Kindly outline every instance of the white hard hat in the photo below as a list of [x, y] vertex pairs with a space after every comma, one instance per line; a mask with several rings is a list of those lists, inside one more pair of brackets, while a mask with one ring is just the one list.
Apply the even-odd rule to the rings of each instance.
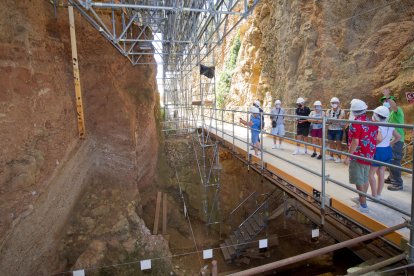
[[353, 111], [359, 111], [366, 110], [368, 107], [364, 101], [357, 99], [353, 99], [351, 102], [351, 106], [350, 110]]
[[313, 105], [316, 106], [320, 106], [323, 104], [319, 101], [315, 101]]
[[385, 118], [388, 118], [390, 114], [390, 112], [388, 108], [384, 106], [380, 106], [374, 109], [374, 113], [375, 113]]
[[336, 102], [340, 102], [338, 98], [336, 97], [332, 97], [330, 101], [330, 103]]
[[250, 112], [253, 113], [260, 113], [259, 109], [257, 107], [253, 106], [251, 107], [250, 108]]
[[280, 100], [276, 100], [275, 103], [276, 104], [281, 104], [281, 101]]
[[260, 107], [260, 101], [259, 100], [255, 100], [254, 103], [257, 107]]
[[304, 98], [300, 97], [299, 97], [296, 102], [297, 104], [302, 103], [306, 102], [305, 101]]

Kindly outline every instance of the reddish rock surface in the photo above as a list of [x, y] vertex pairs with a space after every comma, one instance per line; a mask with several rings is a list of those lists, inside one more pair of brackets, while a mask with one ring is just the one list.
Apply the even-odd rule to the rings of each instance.
[[155, 78], [157, 68], [149, 66], [134, 67], [75, 11], [80, 73], [86, 120], [86, 140], [79, 142], [76, 123], [73, 80], [67, 8], [59, 8], [56, 20], [53, 14], [53, 6], [47, 1], [15, 1], [7, 0], [0, 3], [0, 88], [0, 268], [9, 275], [26, 275], [38, 271], [49, 273], [48, 269], [54, 266], [54, 257], [47, 263], [42, 261], [55, 253], [55, 246], [68, 217], [89, 178], [96, 172], [111, 177], [112, 183], [126, 191], [123, 195], [127, 201], [139, 199], [138, 188], [150, 185], [153, 178], [158, 149], [158, 138], [156, 122], [158, 99]]

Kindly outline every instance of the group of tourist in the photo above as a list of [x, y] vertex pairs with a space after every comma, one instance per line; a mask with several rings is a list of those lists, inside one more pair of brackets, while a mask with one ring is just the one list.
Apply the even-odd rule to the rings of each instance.
[[[402, 128], [397, 128], [356, 123], [345, 123], [327, 119], [327, 135], [329, 148], [338, 151], [342, 151], [342, 143], [344, 135], [348, 146], [348, 153], [365, 159], [346, 156], [343, 162], [349, 166], [349, 182], [356, 185], [357, 190], [366, 193], [370, 187], [373, 198], [380, 200], [384, 183], [392, 184], [387, 189], [391, 191], [403, 190], [403, 182], [400, 169], [389, 168], [390, 173], [388, 178], [384, 180], [385, 166], [369, 162], [373, 160], [395, 165], [401, 166], [404, 137], [404, 132]], [[301, 97], [297, 99], [296, 104], [295, 114], [300, 117], [296, 118], [297, 127], [296, 132], [297, 145], [293, 155], [307, 154], [307, 144], [302, 149], [300, 141], [313, 144], [312, 158], [322, 159], [321, 152], [317, 150], [316, 145], [321, 145], [323, 132], [323, 118], [332, 119], [347, 119], [355, 121], [361, 121], [386, 122], [398, 124], [404, 124], [404, 115], [402, 109], [397, 106], [394, 97], [390, 95], [390, 91], [386, 88], [383, 92], [384, 96], [380, 100], [382, 105], [374, 109], [372, 117], [368, 118], [367, 114], [368, 106], [364, 101], [357, 99], [351, 100], [350, 109], [348, 115], [340, 106], [340, 101], [336, 96], [330, 99], [330, 108], [324, 111], [322, 107], [322, 103], [318, 100], [314, 102], [312, 110], [305, 104], [305, 99]], [[271, 133], [273, 137], [273, 149], [282, 149], [282, 144], [285, 133], [284, 121], [286, 113], [280, 100], [276, 100], [270, 113], [271, 125]], [[251, 115], [250, 121], [246, 121], [240, 118], [241, 123], [251, 128], [251, 140], [254, 153], [258, 155], [260, 148], [260, 132], [264, 125], [263, 110], [260, 106], [260, 101], [255, 101], [250, 109]], [[342, 163], [341, 153], [330, 151], [325, 160], [332, 160], [336, 163]], [[366, 197], [360, 195], [357, 199], [360, 212], [368, 212]], [[310, 133], [311, 142], [308, 137]]]

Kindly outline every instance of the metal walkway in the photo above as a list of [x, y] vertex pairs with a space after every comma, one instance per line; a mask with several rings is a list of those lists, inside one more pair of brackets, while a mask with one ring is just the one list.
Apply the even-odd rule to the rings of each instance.
[[[354, 228], [360, 228], [367, 233], [381, 230], [411, 220], [412, 196], [412, 169], [400, 168], [406, 172], [403, 176], [405, 185], [403, 191], [391, 192], [384, 187], [383, 194], [384, 200], [379, 201], [366, 194], [372, 201], [368, 203], [370, 209], [369, 213], [359, 213], [352, 199], [357, 196], [358, 191], [348, 181], [348, 170], [346, 165], [330, 162], [325, 160], [327, 149], [324, 141], [323, 146], [318, 149], [324, 156], [323, 160], [317, 160], [307, 155], [291, 155], [296, 146], [292, 144], [296, 140], [288, 138], [284, 141], [284, 149], [272, 149], [272, 138], [267, 131], [261, 131], [262, 149], [260, 156], [254, 156], [254, 151], [250, 149], [250, 130], [236, 123], [234, 118], [249, 116], [247, 112], [214, 109], [210, 114], [204, 116], [204, 125], [198, 124], [215, 140], [220, 141], [223, 146], [245, 163], [247, 167], [254, 170], [291, 195], [294, 199], [291, 203], [312, 220], [339, 241], [343, 241], [360, 235]], [[403, 228], [397, 232], [387, 235], [384, 241], [396, 249], [402, 251], [412, 248], [409, 241], [411, 233], [409, 228]], [[364, 259], [369, 258], [367, 252], [355, 253]], [[238, 254], [236, 250], [229, 255], [231, 259]], [[397, 252], [391, 250], [388, 256], [394, 256]], [[412, 131], [413, 125], [405, 125]], [[354, 234], [345, 234], [348, 230]], [[344, 151], [342, 155], [348, 155]], [[227, 242], [221, 245], [226, 246]]]

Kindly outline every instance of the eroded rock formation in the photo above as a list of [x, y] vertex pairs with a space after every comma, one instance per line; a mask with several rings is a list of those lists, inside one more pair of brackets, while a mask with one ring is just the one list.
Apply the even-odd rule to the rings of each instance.
[[[0, 266], [6, 275], [50, 274], [58, 265], [57, 246], [67, 224], [69, 217], [86, 188], [97, 174], [101, 179], [110, 181], [100, 183], [122, 191], [120, 201], [137, 203], [133, 212], [140, 213], [139, 188], [152, 184], [158, 151], [158, 135], [156, 123], [158, 100], [155, 78], [156, 72], [155, 66], [134, 67], [123, 57], [94, 29], [76, 12], [77, 43], [86, 122], [86, 140], [79, 140], [77, 130], [67, 8], [58, 8], [57, 18], [54, 18], [53, 7], [48, 1], [13, 1], [7, 0], [0, 3], [0, 26], [2, 30], [0, 37], [0, 138]], [[110, 245], [95, 242], [89, 245], [86, 241], [82, 245], [83, 257], [92, 249], [100, 250]], [[111, 228], [126, 221], [119, 216], [112, 219], [106, 226]], [[123, 205], [113, 206], [110, 199], [103, 208], [118, 208], [121, 214]], [[98, 226], [90, 223], [91, 231]], [[140, 229], [146, 226], [141, 222]]]
[[326, 107], [331, 96], [338, 96], [347, 108], [351, 98], [360, 98], [366, 100], [371, 108], [376, 107], [383, 88], [389, 87], [405, 110], [408, 121], [413, 122], [413, 109], [408, 104], [405, 98], [405, 92], [414, 91], [414, 4], [410, 1], [371, 1], [357, 0], [349, 2], [343, 1], [284, 1], [262, 0], [252, 15], [239, 29], [242, 43], [230, 93], [227, 99], [227, 107], [248, 106], [253, 100], [258, 98], [268, 105], [277, 98], [282, 100], [286, 106], [292, 106], [297, 97], [304, 96], [311, 105], [316, 100], [321, 100]]

